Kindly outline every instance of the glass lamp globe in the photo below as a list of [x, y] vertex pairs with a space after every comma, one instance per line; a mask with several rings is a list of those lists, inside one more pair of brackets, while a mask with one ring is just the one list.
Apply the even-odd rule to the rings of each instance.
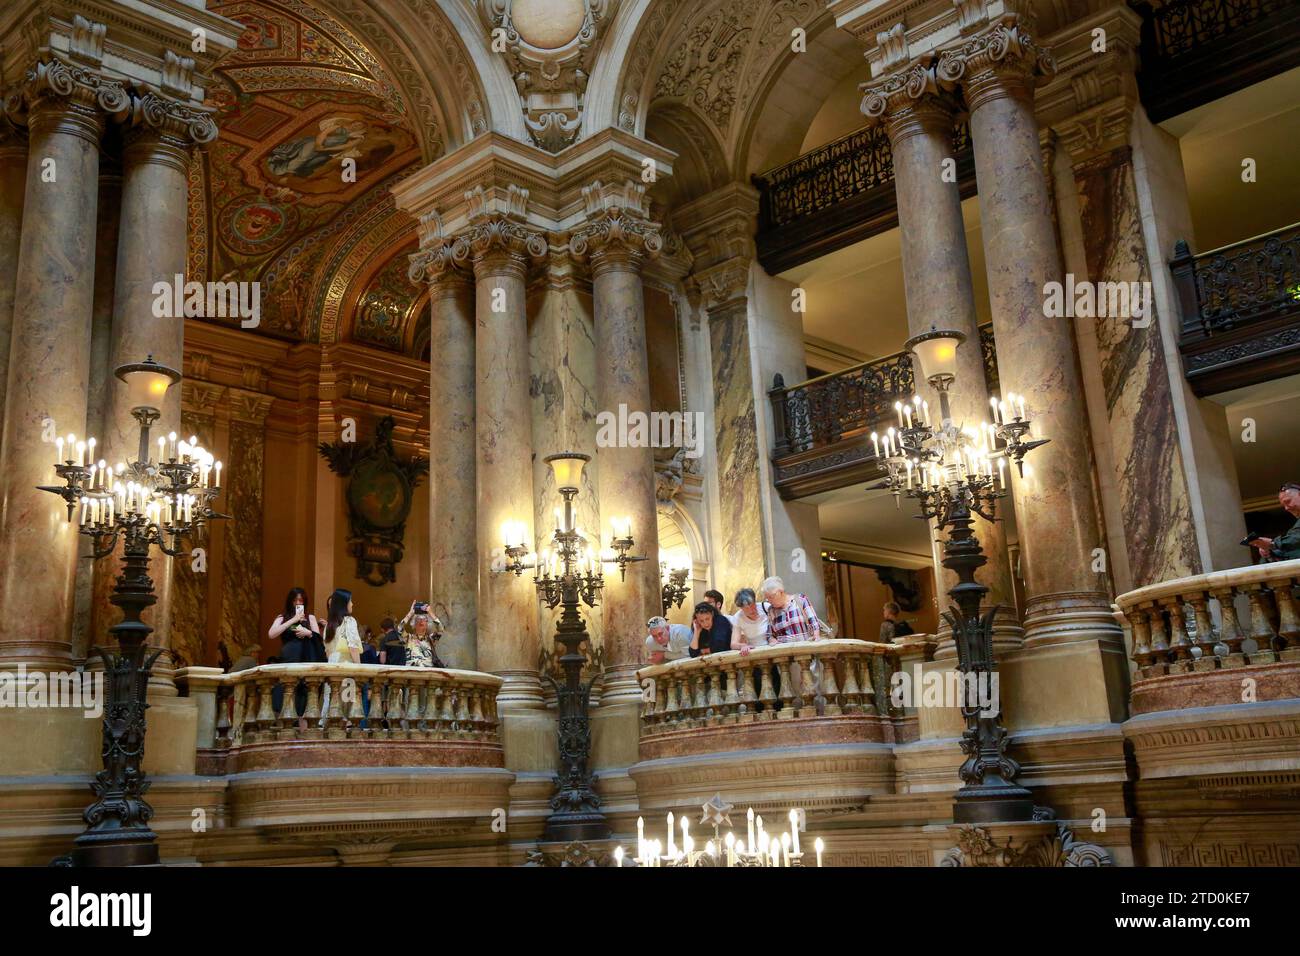
[[579, 489], [584, 466], [590, 460], [590, 456], [582, 453], [572, 452], [564, 452], [547, 456], [544, 460], [549, 466], [555, 478], [557, 487], [561, 489], [570, 488], [575, 490]]
[[929, 381], [939, 376], [949, 381], [956, 377], [957, 363], [957, 348], [967, 339], [963, 333], [953, 330], [940, 330], [933, 327], [930, 331], [909, 339], [905, 344], [905, 348], [916, 355], [920, 368], [921, 377]]
[[180, 373], [154, 361], [150, 354], [144, 362], [121, 365], [115, 371], [115, 375], [126, 384], [131, 408], [140, 408], [159, 409], [166, 393], [170, 387], [181, 379]]

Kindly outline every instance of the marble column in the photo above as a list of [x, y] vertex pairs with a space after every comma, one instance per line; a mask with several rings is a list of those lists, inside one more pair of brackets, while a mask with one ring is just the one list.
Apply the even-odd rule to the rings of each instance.
[[935, 72], [940, 83], [960, 83], [967, 99], [975, 155], [983, 239], [1003, 391], [1023, 395], [1035, 435], [1051, 438], [1025, 460], [1025, 478], [1012, 480], [1026, 588], [1025, 645], [1029, 647], [1093, 640], [1122, 647], [1122, 633], [1110, 613], [1107, 577], [1093, 570], [1094, 549], [1104, 547], [1094, 495], [1088, 423], [1071, 319], [1047, 317], [1044, 305], [1045, 287], [1063, 278], [1034, 112], [1033, 91], [1038, 76], [1055, 69], [1049, 54], [1039, 48], [1011, 14], [941, 55]]
[[4, 419], [5, 393], [13, 318], [14, 295], [19, 254], [28, 162], [27, 136], [25, 131], [5, 118], [0, 110], [0, 424]]
[[[597, 404], [600, 410], [621, 417], [620, 406], [626, 406], [628, 414], [652, 412], [641, 265], [645, 257], [657, 253], [663, 243], [655, 226], [624, 209], [613, 208], [603, 212], [572, 240], [577, 255], [590, 253], [595, 317]], [[648, 442], [638, 447], [611, 446], [599, 448], [598, 498], [602, 516], [601, 545], [612, 538], [612, 521], [630, 518], [636, 553], [647, 560], [628, 566], [624, 580], [607, 565], [602, 601], [606, 671], [603, 699], [636, 698], [641, 694], [634, 674], [642, 663], [646, 620], [662, 611], [660, 593], [656, 493], [653, 449]]]
[[524, 540], [536, 548], [533, 516], [532, 449], [526, 299], [526, 275], [529, 256], [541, 256], [547, 251], [543, 236], [500, 214], [474, 223], [466, 239], [476, 277], [475, 302], [476, 517], [479, 591], [477, 652], [479, 668], [505, 678], [498, 699], [504, 709], [541, 707], [542, 695], [537, 670], [539, 650], [535, 592], [530, 575], [495, 573], [492, 568], [504, 560], [503, 527], [508, 520], [524, 527]]
[[[974, 426], [990, 417], [983, 359], [957, 177], [944, 178], [944, 162], [953, 158], [954, 102], [938, 91], [931, 63], [919, 62], [864, 89], [863, 112], [871, 119], [882, 119], [891, 143], [901, 238], [901, 253], [910, 334], [915, 336], [939, 327], [964, 333], [966, 342], [958, 349], [956, 380], [948, 391], [954, 425]], [[1024, 634], [1017, 617], [1004, 523], [979, 520], [976, 531], [989, 562], [979, 572], [980, 581], [988, 586], [987, 606], [1002, 606], [995, 623], [995, 643], [1000, 650], [1019, 646]], [[918, 377], [917, 386], [935, 412], [939, 407], [938, 394]], [[954, 572], [939, 569], [945, 592], [958, 582]], [[950, 635], [940, 645], [940, 657], [956, 655]], [[1004, 512], [1012, 507], [1010, 499], [1003, 502]], [[931, 523], [937, 537], [943, 534]]]
[[29, 146], [22, 234], [19, 247], [3, 437], [0, 447], [0, 566], [0, 664], [62, 669], [71, 663], [71, 626], [74, 609], [74, 566], [80, 536], [60, 501], [37, 487], [54, 483], [54, 447], [43, 438], [52, 433], [85, 435], [91, 333], [100, 139], [108, 112], [125, 111], [128, 101], [123, 89], [82, 71], [51, 61], [31, 70], [24, 94], [28, 107]]
[[[122, 181], [120, 157], [112, 145], [105, 143], [101, 149], [97, 233], [87, 423], [88, 433], [103, 438], [110, 391], [116, 381], [111, 371], [111, 351]], [[119, 621], [122, 613], [109, 602], [115, 576], [98, 570], [100, 564], [111, 559], [93, 560], [93, 541], [86, 537], [81, 543], [76, 575], [77, 610], [74, 626], [73, 659], [89, 659], [89, 666], [103, 666], [98, 656], [91, 658], [91, 648], [106, 641], [108, 629]], [[115, 570], [119, 562], [112, 560]]]
[[431, 577], [429, 599], [444, 625], [445, 636], [440, 643], [440, 656], [456, 669], [477, 669], [478, 559], [476, 469], [475, 295], [472, 277], [452, 262], [450, 248], [422, 250], [411, 257], [411, 280], [430, 283], [430, 416], [429, 537]]
[[[147, 92], [139, 99], [133, 125], [125, 132], [122, 156], [122, 184], [112, 331], [108, 370], [143, 360], [149, 355], [166, 366], [181, 371], [183, 360], [184, 317], [156, 311], [154, 284], [184, 282], [187, 250], [187, 172], [191, 145], [214, 140], [217, 130], [209, 116]], [[175, 695], [169, 646], [171, 601], [174, 573], [173, 560], [154, 550], [150, 571], [158, 601], [142, 616], [154, 629], [149, 643], [164, 649], [150, 676], [151, 692]], [[139, 430], [122, 384], [110, 379], [104, 416], [103, 457], [110, 462], [124, 461], [138, 454]], [[181, 389], [172, 387], [163, 400], [160, 420], [153, 428], [154, 436], [181, 429]], [[97, 574], [110, 579], [116, 576], [120, 550], [97, 566]], [[118, 617], [109, 613], [110, 623]]]

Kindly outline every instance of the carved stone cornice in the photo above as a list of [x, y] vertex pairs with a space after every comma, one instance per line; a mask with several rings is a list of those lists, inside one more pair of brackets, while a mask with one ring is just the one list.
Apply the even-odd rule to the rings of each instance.
[[956, 104], [938, 85], [933, 55], [927, 54], [905, 67], [883, 78], [860, 86], [863, 96], [861, 110], [870, 122], [883, 121], [892, 143], [896, 144], [907, 137], [923, 133], [951, 133]]
[[974, 36], [939, 54], [936, 70], [937, 81], [946, 85], [961, 84], [971, 112], [986, 102], [1005, 97], [1013, 97], [1032, 102], [1035, 85], [1055, 74], [1055, 62], [1050, 53], [1037, 44], [1016, 14], [1006, 14]]
[[647, 218], [644, 185], [627, 181], [621, 188], [608, 186], [598, 180], [582, 189], [588, 222], [570, 237], [570, 252], [578, 259], [590, 258], [594, 276], [612, 269], [639, 271], [644, 259], [656, 257], [663, 247], [663, 238], [658, 225]]

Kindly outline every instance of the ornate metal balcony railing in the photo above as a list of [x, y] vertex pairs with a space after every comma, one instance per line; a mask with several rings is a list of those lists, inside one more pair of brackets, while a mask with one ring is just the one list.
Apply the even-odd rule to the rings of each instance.
[[1194, 256], [1185, 241], [1178, 241], [1170, 268], [1179, 295], [1182, 314], [1181, 344], [1186, 372], [1198, 394], [1208, 394], [1300, 370], [1300, 223], [1262, 236]]
[[1140, 81], [1143, 101], [1153, 121], [1161, 121], [1300, 64], [1300, 53], [1295, 42], [1300, 32], [1300, 5], [1291, 0], [1137, 0], [1130, 4], [1143, 14]]
[[[758, 258], [769, 272], [774, 274], [897, 226], [892, 152], [887, 134], [880, 125], [862, 128], [753, 178], [761, 196], [758, 241]], [[974, 166], [968, 126], [963, 122], [954, 127], [953, 148], [963, 197], [974, 194]]]
[[889, 676], [897, 667], [897, 646], [847, 639], [768, 645], [744, 655], [736, 651], [645, 667], [637, 673], [643, 687], [653, 684], [653, 697], [644, 704], [641, 720], [641, 758], [645, 760], [659, 757], [750, 749], [754, 747], [841, 742], [850, 739], [893, 742], [893, 718], [889, 704]]
[[[895, 419], [894, 402], [916, 392], [910, 354], [902, 352], [788, 387], [778, 374], [768, 394], [773, 406], [775, 446], [772, 454], [777, 466], [776, 483], [784, 496], [796, 497], [833, 487], [841, 487], [866, 477], [863, 467], [873, 468], [867, 434], [888, 426]], [[992, 323], [980, 327], [980, 346], [985, 368], [985, 384], [990, 391], [997, 389], [998, 379]]]
[[1300, 616], [1297, 612], [1300, 583], [1300, 559], [1197, 575], [1155, 584], [1119, 596], [1116, 602], [1132, 636], [1132, 657], [1137, 669], [1133, 693], [1133, 712], [1241, 702], [1242, 678], [1250, 675], [1256, 682], [1256, 700], [1300, 696], [1300, 666], [1267, 669], [1274, 665], [1300, 665]]
[[343, 664], [275, 664], [224, 674], [214, 668], [190, 667], [178, 673], [178, 681], [189, 697], [199, 699], [199, 746], [201, 771], [217, 773], [249, 770], [336, 766], [503, 766], [503, 754], [495, 700], [503, 679], [491, 674], [458, 670]]

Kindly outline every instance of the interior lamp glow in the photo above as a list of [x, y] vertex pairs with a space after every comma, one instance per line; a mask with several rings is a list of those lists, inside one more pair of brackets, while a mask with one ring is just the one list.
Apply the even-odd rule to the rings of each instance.
[[133, 410], [138, 408], [159, 409], [166, 393], [170, 387], [182, 378], [179, 372], [155, 362], [151, 354], [142, 362], [122, 365], [115, 369], [115, 375], [126, 384], [128, 391], [128, 399]]
[[934, 384], [935, 378], [940, 378], [949, 383], [955, 378], [957, 369], [957, 348], [967, 339], [963, 333], [953, 330], [940, 330], [933, 327], [930, 331], [909, 339], [904, 347], [916, 355], [919, 365], [920, 377]]
[[557, 488], [562, 489], [566, 488], [579, 489], [584, 466], [590, 459], [590, 455], [574, 452], [563, 452], [547, 456], [544, 460], [549, 466], [556, 480]]

